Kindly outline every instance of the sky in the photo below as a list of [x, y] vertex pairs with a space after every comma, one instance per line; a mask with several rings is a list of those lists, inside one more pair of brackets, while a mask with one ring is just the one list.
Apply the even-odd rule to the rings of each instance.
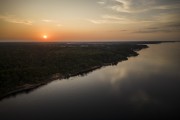
[[150, 40], [180, 40], [180, 0], [0, 0], [0, 41], [85, 41], [117, 41]]

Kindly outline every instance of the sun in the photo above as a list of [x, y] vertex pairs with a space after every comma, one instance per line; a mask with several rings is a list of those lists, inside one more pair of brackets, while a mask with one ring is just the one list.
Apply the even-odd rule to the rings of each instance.
[[43, 38], [46, 39], [49, 37], [47, 35], [43, 35]]

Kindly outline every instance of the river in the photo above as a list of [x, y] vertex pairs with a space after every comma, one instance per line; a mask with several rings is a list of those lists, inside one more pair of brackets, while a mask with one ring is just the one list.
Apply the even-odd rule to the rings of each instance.
[[89, 120], [100, 119], [131, 119], [136, 118], [140, 119], [171, 118], [171, 119], [179, 117], [180, 105], [180, 43], [163, 43], [161, 44], [154, 44], [148, 45], [149, 48], [138, 51], [139, 56], [135, 57], [131, 57], [126, 61], [120, 62], [116, 65], [103, 67], [83, 76], [78, 76], [60, 80], [56, 80], [31, 92], [19, 94], [15, 96], [4, 99], [0, 102], [0, 119], [3, 120], [42, 120], [78, 119]]

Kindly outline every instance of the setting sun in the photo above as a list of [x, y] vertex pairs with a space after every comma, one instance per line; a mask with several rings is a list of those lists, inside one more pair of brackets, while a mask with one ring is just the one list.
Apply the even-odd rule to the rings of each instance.
[[43, 35], [43, 38], [46, 39], [48, 38], [47, 35]]

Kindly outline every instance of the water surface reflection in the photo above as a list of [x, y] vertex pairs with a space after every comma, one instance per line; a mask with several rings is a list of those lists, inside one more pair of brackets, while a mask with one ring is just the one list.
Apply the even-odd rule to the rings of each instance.
[[85, 76], [72, 77], [67, 80], [57, 80], [28, 94], [22, 94], [18, 95], [14, 98], [3, 99], [0, 103], [0, 115], [2, 119], [40, 119], [59, 119], [63, 118], [68, 119], [68, 118], [91, 119], [99, 118], [110, 119], [117, 119], [124, 118], [128, 119], [133, 118], [141, 118], [145, 119], [160, 118], [171, 118], [179, 117], [180, 101], [180, 52], [180, 43], [163, 43], [165, 44], [149, 45], [150, 48], [140, 51], [138, 57], [132, 57], [127, 61], [121, 62], [116, 66], [108, 66], [90, 73]]

